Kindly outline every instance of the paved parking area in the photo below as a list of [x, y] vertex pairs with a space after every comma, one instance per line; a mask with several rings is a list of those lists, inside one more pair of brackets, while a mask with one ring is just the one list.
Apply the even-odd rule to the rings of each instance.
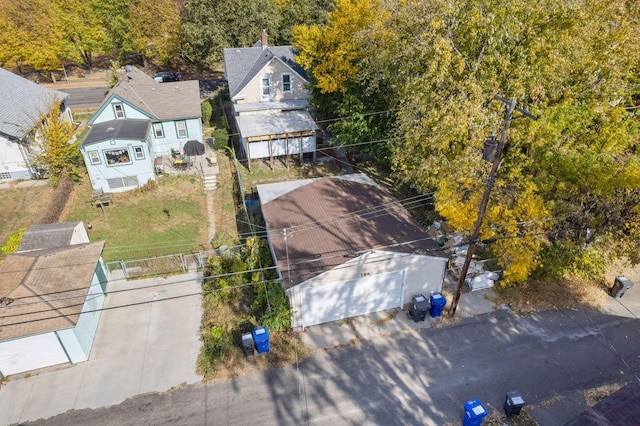
[[201, 273], [190, 273], [170, 277], [128, 281], [120, 280], [109, 283], [107, 296], [89, 360], [83, 363], [53, 367], [22, 375], [12, 376], [6, 384], [0, 388], [0, 424], [4, 425], [51, 417], [73, 409], [94, 408], [117, 404], [132, 396], [150, 392], [163, 392], [181, 385], [200, 382], [202, 378], [195, 373], [197, 357], [201, 346], [199, 332], [202, 314], [201, 299]]

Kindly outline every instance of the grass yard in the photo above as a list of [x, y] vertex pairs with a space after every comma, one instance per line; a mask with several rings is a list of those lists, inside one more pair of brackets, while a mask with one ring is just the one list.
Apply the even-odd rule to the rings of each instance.
[[216, 190], [213, 195], [213, 211], [215, 235], [214, 242], [218, 245], [226, 244], [231, 245], [237, 244], [239, 236], [243, 231], [238, 229], [238, 224], [236, 220], [236, 212], [241, 208], [241, 204], [236, 196], [237, 180], [235, 177], [235, 168], [230, 153], [226, 150], [217, 150], [217, 157], [219, 172], [217, 179]]
[[189, 253], [210, 248], [206, 198], [201, 180], [191, 176], [164, 176], [157, 183], [131, 191], [111, 195], [111, 205], [104, 207], [104, 211], [91, 202], [92, 185], [86, 180], [77, 185], [64, 213], [64, 221], [84, 221], [85, 225], [92, 224], [88, 234], [92, 241], [107, 240], [103, 254], [104, 261], [141, 259], [178, 253]]
[[290, 160], [289, 168], [287, 168], [284, 160], [274, 160], [272, 169], [266, 162], [252, 161], [250, 172], [246, 167], [241, 166], [241, 173], [243, 184], [243, 191], [245, 195], [251, 193], [253, 187], [259, 184], [273, 183], [287, 181], [311, 178], [317, 178], [325, 176], [336, 175], [340, 173], [340, 169], [331, 161], [324, 162], [308, 166], [299, 167], [294, 160]]
[[27, 228], [40, 223], [40, 219], [44, 214], [49, 204], [53, 192], [53, 188], [47, 185], [41, 186], [31, 186], [27, 188], [18, 188], [11, 184], [9, 189], [0, 189], [0, 246], [5, 244], [10, 234], [18, 231], [23, 227]]

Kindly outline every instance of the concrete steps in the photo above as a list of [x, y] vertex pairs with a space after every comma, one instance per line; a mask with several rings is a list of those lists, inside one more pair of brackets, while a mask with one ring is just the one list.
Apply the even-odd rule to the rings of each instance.
[[203, 176], [203, 183], [205, 191], [214, 191], [216, 188], [217, 178], [217, 174], [208, 174]]

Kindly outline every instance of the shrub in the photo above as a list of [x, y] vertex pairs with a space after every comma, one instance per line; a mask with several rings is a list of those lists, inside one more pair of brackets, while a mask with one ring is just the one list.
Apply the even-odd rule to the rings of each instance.
[[209, 126], [211, 122], [211, 120], [213, 113], [213, 108], [209, 99], [205, 99], [203, 103], [202, 101], [201, 107], [202, 115], [202, 120], [205, 126]]
[[16, 253], [20, 244], [23, 235], [27, 228], [20, 228], [20, 230], [9, 235], [6, 245], [2, 246], [1, 249], [4, 255], [7, 255]]

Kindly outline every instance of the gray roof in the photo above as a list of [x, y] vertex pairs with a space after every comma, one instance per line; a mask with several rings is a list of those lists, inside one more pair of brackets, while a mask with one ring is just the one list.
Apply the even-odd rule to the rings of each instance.
[[246, 48], [224, 48], [224, 54], [225, 76], [229, 85], [230, 97], [232, 98], [238, 94], [258, 73], [265, 65], [274, 60], [278, 59], [289, 66], [299, 75], [306, 80], [308, 79], [305, 71], [300, 65], [295, 62], [295, 56], [298, 54], [292, 46], [273, 46], [263, 47], [258, 43], [252, 47]]
[[298, 132], [304, 132], [318, 129], [317, 125], [309, 113], [303, 110], [297, 111], [265, 112], [261, 114], [237, 116], [236, 119], [238, 126], [241, 135], [246, 138], [273, 135], [281, 135]]
[[105, 103], [109, 101], [114, 94], [159, 121], [165, 121], [201, 117], [201, 110], [199, 81], [195, 80], [160, 83], [137, 68], [131, 66], [124, 77], [110, 92]]
[[[264, 190], [264, 184], [258, 187], [264, 219], [279, 270], [283, 275], [290, 276], [292, 285], [298, 284], [348, 261], [352, 255], [376, 249], [384, 251], [441, 258], [448, 258], [440, 247], [426, 232], [399, 201], [386, 189], [363, 177], [346, 179], [341, 177], [325, 177], [310, 181], [282, 183], [281, 195], [277, 196], [278, 189], [273, 187]], [[288, 236], [285, 241], [285, 228]]]
[[84, 146], [99, 142], [106, 140], [116, 139], [121, 140], [144, 140], [147, 138], [151, 124], [149, 120], [139, 119], [127, 119], [125, 120], [112, 120], [95, 124], [91, 128], [79, 146]]
[[65, 93], [43, 87], [4, 69], [0, 68], [0, 133], [12, 139], [19, 139], [27, 135], [39, 121], [39, 115], [48, 113], [54, 105], [66, 99], [69, 95]]
[[23, 234], [18, 250], [19, 253], [24, 251], [48, 249], [59, 247], [69, 246], [73, 236], [74, 229], [83, 222], [77, 221], [75, 222], [66, 222], [47, 224], [40, 224], [32, 226]]

